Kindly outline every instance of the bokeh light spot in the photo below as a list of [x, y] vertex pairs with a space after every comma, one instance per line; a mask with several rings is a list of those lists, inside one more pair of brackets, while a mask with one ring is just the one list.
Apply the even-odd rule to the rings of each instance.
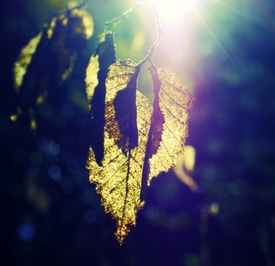
[[185, 147], [184, 156], [185, 166], [188, 172], [190, 172], [194, 170], [195, 160], [195, 156], [196, 152], [194, 147], [190, 145], [186, 145]]
[[59, 144], [57, 144], [53, 141], [51, 141], [49, 145], [49, 150], [52, 154], [56, 155], [60, 153], [61, 149]]
[[51, 178], [58, 182], [62, 181], [62, 175], [59, 167], [55, 165], [53, 166], [51, 166], [48, 171], [48, 174], [50, 177]]
[[212, 216], [216, 216], [219, 212], [219, 204], [215, 202], [213, 203], [211, 203], [209, 208], [209, 212]]
[[35, 234], [35, 230], [33, 226], [29, 223], [23, 223], [17, 228], [17, 232], [20, 239], [24, 242], [31, 243], [34, 238]]

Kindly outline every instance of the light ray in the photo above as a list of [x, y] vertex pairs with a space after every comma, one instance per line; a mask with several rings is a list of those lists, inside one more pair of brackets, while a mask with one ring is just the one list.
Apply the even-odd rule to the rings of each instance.
[[228, 59], [235, 68], [237, 68], [236, 64], [235, 63], [232, 59], [232, 57], [229, 53], [225, 47], [215, 34], [211, 29], [204, 18], [202, 13], [201, 13], [196, 10], [195, 13], [198, 19], [201, 23], [204, 28], [206, 29], [209, 34], [213, 39], [216, 43], [218, 47], [222, 50], [227, 57]]
[[257, 24], [264, 28], [272, 31], [273, 32], [274, 32], [274, 28], [272, 23], [267, 19], [267, 21], [263, 21], [255, 20], [255, 17], [254, 17], [243, 12], [242, 12], [236, 8], [235, 8], [227, 3], [224, 2], [220, 0], [216, 2], [221, 5], [227, 9], [234, 12], [236, 14], [243, 18], [252, 23]]

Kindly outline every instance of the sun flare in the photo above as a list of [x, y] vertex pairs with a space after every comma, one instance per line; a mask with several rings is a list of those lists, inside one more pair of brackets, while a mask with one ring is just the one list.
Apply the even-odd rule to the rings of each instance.
[[197, 0], [149, 0], [150, 3], [155, 5], [157, 10], [157, 11], [161, 17], [169, 22], [174, 22], [178, 21], [181, 16], [186, 12], [190, 10], [195, 9], [197, 5]]

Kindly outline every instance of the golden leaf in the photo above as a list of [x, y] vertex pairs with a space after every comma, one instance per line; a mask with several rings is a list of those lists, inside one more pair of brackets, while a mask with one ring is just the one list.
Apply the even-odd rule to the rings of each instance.
[[90, 59], [88, 66], [86, 70], [86, 79], [85, 77], [86, 85], [86, 92], [88, 100], [89, 100], [90, 102], [94, 95], [95, 89], [97, 87], [98, 83], [99, 61], [98, 63], [98, 54], [93, 54], [91, 58]]
[[162, 172], [167, 172], [171, 167], [175, 166], [179, 155], [184, 153], [184, 144], [188, 134], [188, 122], [193, 98], [191, 94], [184, 86], [181, 80], [173, 73], [165, 69], [157, 69], [152, 64], [149, 68], [154, 84], [154, 90], [153, 113], [151, 119], [151, 123], [146, 150], [146, 155], [143, 168], [142, 181], [141, 200], [146, 199], [147, 187], [152, 179], [152, 178], [157, 176]]
[[112, 103], [114, 108], [113, 112], [111, 116], [113, 115], [117, 126], [113, 128], [114, 122], [106, 116], [106, 112], [105, 115], [106, 123], [105, 127], [111, 138], [115, 139], [115, 142], [125, 155], [132, 149], [138, 146], [138, 133], [136, 115], [136, 92], [137, 80], [141, 67], [141, 66], [128, 59], [129, 60], [119, 61], [117, 62], [110, 67], [110, 72], [106, 81], [106, 86], [108, 86], [108, 91], [106, 94], [106, 103]]
[[41, 38], [41, 33], [38, 34], [38, 35], [31, 39], [27, 45], [22, 48], [17, 60], [14, 65], [14, 84], [16, 92], [19, 92], [20, 87], [23, 81], [24, 76], [26, 73], [28, 67], [32, 59], [32, 57], [36, 50], [38, 44]]
[[154, 94], [153, 111], [146, 97], [136, 90], [138, 77], [142, 64], [138, 65], [130, 60], [123, 60], [111, 65], [106, 82], [105, 114], [104, 143], [104, 156], [101, 165], [97, 165], [94, 150], [90, 149], [87, 165], [91, 183], [97, 183], [96, 191], [102, 195], [102, 203], [105, 207], [105, 212], [110, 212], [117, 221], [116, 239], [121, 243], [129, 232], [131, 226], [136, 225], [136, 213], [144, 204], [146, 193], [146, 188], [151, 179], [163, 171], [167, 171], [176, 164], [178, 155], [183, 153], [184, 145], [188, 132], [187, 123], [193, 97], [184, 87], [179, 78], [168, 70], [160, 69], [151, 66], [150, 70], [154, 84]]
[[[149, 160], [150, 164], [150, 172], [148, 178], [148, 182], [150, 182], [152, 178], [157, 176], [162, 171], [166, 172], [173, 166], [175, 166], [178, 156], [184, 152], [184, 144], [188, 135], [188, 121], [192, 104], [193, 98], [192, 94], [187, 90], [181, 80], [177, 76], [177, 75], [166, 69], [155, 69], [152, 65], [149, 70], [150, 70], [153, 80], [159, 80], [154, 82], [155, 87], [160, 86], [160, 90], [155, 90], [155, 101], [159, 99], [159, 103], [154, 103], [154, 110], [158, 110], [153, 114], [152, 121], [153, 128], [155, 124], [154, 120], [158, 121], [164, 119], [163, 129], [161, 135], [161, 140], [154, 138], [154, 133], [149, 141], [151, 141], [154, 148], [152, 155]], [[158, 122], [159, 128], [162, 123]], [[160, 113], [164, 117], [160, 118]], [[158, 98], [156, 94], [159, 91]], [[160, 110], [157, 109], [159, 105]]]
[[[140, 67], [130, 60], [119, 61], [112, 65], [106, 81], [106, 101], [105, 118], [106, 120], [104, 138], [104, 156], [101, 167], [96, 162], [93, 150], [91, 148], [87, 163], [87, 167], [90, 173], [90, 182], [97, 184], [96, 191], [102, 195], [102, 203], [105, 207], [105, 212], [110, 213], [117, 221], [116, 239], [121, 243], [129, 232], [131, 226], [136, 225], [136, 215], [138, 210], [143, 206], [144, 202], [140, 202], [141, 179], [143, 162], [145, 155], [145, 150], [150, 123], [150, 118], [152, 109], [146, 97], [136, 90], [136, 82]], [[126, 114], [124, 104], [128, 106], [133, 105]], [[129, 125], [134, 126], [132, 132]], [[129, 104], [122, 101], [129, 100]], [[121, 116], [124, 111], [124, 117]], [[137, 138], [137, 131], [139, 137]]]

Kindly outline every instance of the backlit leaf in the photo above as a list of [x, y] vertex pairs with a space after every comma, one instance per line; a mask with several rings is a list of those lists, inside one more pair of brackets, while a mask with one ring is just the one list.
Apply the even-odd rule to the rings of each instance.
[[[150, 152], [152, 155], [149, 160], [150, 164], [150, 172], [148, 178], [148, 183], [154, 177], [155, 177], [162, 171], [167, 172], [170, 168], [176, 164], [177, 158], [179, 155], [184, 153], [184, 144], [188, 134], [188, 121], [192, 104], [193, 97], [189, 91], [185, 87], [181, 80], [175, 74], [168, 70], [164, 69], [155, 69], [152, 65], [149, 70], [150, 70], [155, 87], [160, 85], [160, 90], [155, 89], [155, 101], [159, 99], [158, 103], [154, 102], [154, 110], [156, 110], [152, 118], [152, 125], [157, 124], [158, 137], [156, 138], [154, 133], [149, 141], [153, 143], [154, 150]], [[163, 128], [159, 128], [161, 123], [164, 120]], [[161, 141], [159, 135], [160, 135], [159, 130], [162, 130]], [[158, 90], [159, 92], [158, 98], [157, 96]], [[155, 152], [156, 148], [158, 152]]]
[[129, 59], [124, 61], [119, 61], [114, 64], [110, 67], [110, 72], [106, 81], [106, 85], [108, 86], [108, 92], [106, 95], [106, 102], [113, 104], [115, 120], [116, 125], [114, 128], [114, 121], [108, 122], [110, 121], [106, 116], [106, 129], [110, 136], [115, 142], [125, 155], [132, 149], [138, 146], [138, 133], [136, 116], [136, 92], [137, 80], [141, 67]]
[[184, 145], [188, 132], [187, 124], [193, 97], [184, 87], [179, 78], [168, 70], [160, 69], [151, 66], [150, 70], [154, 84], [154, 94], [153, 111], [146, 97], [136, 90], [138, 77], [141, 67], [129, 59], [112, 64], [106, 82], [105, 115], [104, 142], [104, 156], [100, 167], [96, 162], [94, 151], [91, 148], [87, 164], [90, 176], [90, 182], [97, 184], [96, 191], [102, 195], [102, 203], [105, 207], [105, 212], [110, 212], [117, 221], [116, 239], [121, 243], [129, 232], [130, 226], [135, 225], [137, 211], [143, 206], [146, 195], [146, 188], [153, 177], [157, 176], [160, 172], [167, 171], [175, 165], [179, 154], [183, 153]]
[[[96, 190], [102, 197], [102, 203], [105, 207], [105, 211], [111, 214], [117, 221], [116, 239], [121, 243], [129, 232], [131, 226], [136, 225], [136, 217], [137, 211], [145, 204], [140, 199], [142, 167], [145, 154], [145, 150], [150, 123], [150, 118], [152, 109], [146, 97], [136, 90], [136, 82], [140, 67], [130, 60], [119, 61], [112, 65], [106, 82], [106, 101], [105, 118], [106, 120], [104, 138], [104, 156], [101, 167], [96, 162], [93, 150], [91, 148], [87, 164], [90, 174], [90, 183], [97, 183]], [[129, 125], [134, 126], [132, 131]], [[123, 105], [127, 105], [127, 111]], [[133, 104], [133, 107], [128, 104]]]
[[113, 36], [112, 32], [108, 32], [100, 35], [97, 48], [91, 58], [88, 66], [86, 72], [86, 92], [91, 104], [91, 120], [88, 126], [89, 145], [91, 146], [95, 154], [97, 162], [100, 165], [103, 158], [104, 150], [104, 128], [105, 120], [104, 116], [105, 110], [105, 102], [106, 88], [105, 83], [109, 70], [109, 66], [115, 62], [115, 48], [113, 40]]
[[152, 64], [149, 68], [154, 84], [154, 91], [153, 112], [151, 120], [151, 124], [146, 149], [146, 155], [144, 163], [142, 178], [142, 183], [141, 200], [145, 200], [146, 196], [147, 188], [152, 178], [157, 176], [162, 172], [166, 172], [176, 164], [178, 156], [184, 153], [184, 144], [188, 134], [188, 122], [193, 98], [190, 92], [186, 90], [181, 80], [173, 73], [165, 69], [156, 69]]
[[31, 61], [32, 57], [36, 50], [38, 44], [41, 38], [41, 33], [38, 34], [38, 35], [31, 39], [27, 45], [22, 48], [17, 60], [14, 65], [14, 84], [16, 92], [19, 92], [19, 89], [23, 81], [24, 75], [26, 74], [27, 68]]

